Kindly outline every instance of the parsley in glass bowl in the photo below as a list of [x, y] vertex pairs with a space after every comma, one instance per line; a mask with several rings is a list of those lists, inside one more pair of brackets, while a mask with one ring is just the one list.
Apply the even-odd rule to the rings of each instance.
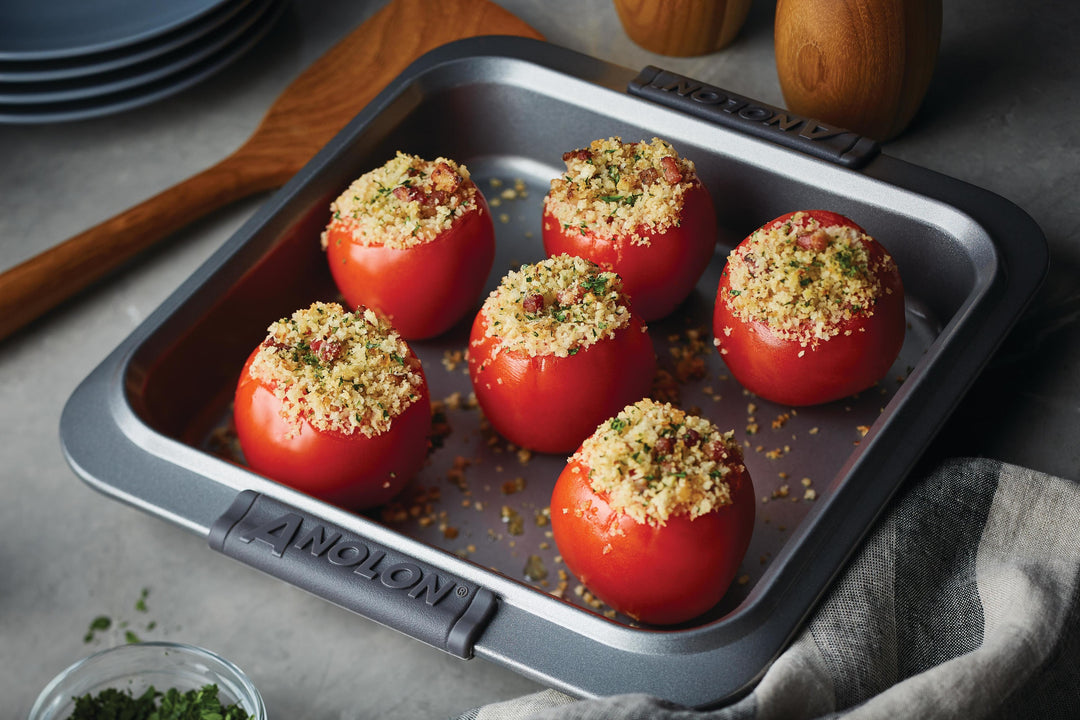
[[260, 693], [242, 671], [229, 661], [208, 650], [185, 644], [166, 642], [146, 642], [118, 646], [95, 653], [73, 664], [53, 679], [40, 694], [30, 712], [29, 720], [93, 720], [98, 717], [113, 717], [121, 707], [133, 718], [146, 718], [154, 711], [161, 720], [184, 720], [219, 714], [223, 720], [266, 720], [267, 715]]

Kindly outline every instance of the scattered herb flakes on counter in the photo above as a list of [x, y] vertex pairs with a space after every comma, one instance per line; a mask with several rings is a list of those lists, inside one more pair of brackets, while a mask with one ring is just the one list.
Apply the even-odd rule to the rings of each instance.
[[[130, 644], [140, 642], [141, 638], [132, 628], [133, 623], [126, 619], [116, 620], [108, 615], [103, 614], [97, 616], [90, 621], [87, 631], [82, 639], [86, 645], [98, 640], [100, 635], [112, 631], [122, 634], [124, 642]], [[143, 587], [133, 604], [134, 609], [139, 613], [145, 614], [149, 612], [147, 601], [151, 589]], [[157, 626], [157, 621], [150, 620], [143, 626], [146, 632], [153, 631]]]
[[135, 608], [137, 611], [145, 613], [148, 609], [146, 602], [149, 595], [149, 588], [143, 588], [141, 591], [139, 596], [135, 603]]
[[112, 625], [112, 621], [110, 617], [102, 615], [96, 617], [92, 620], [84, 637], [84, 642], [87, 643], [94, 641], [97, 633], [106, 631], [110, 629]]
[[152, 686], [139, 696], [109, 687], [96, 695], [87, 694], [75, 699], [75, 709], [67, 720], [248, 720], [250, 714], [237, 704], [223, 705], [218, 696], [218, 687], [212, 683], [195, 690], [181, 691], [175, 688], [160, 692]]

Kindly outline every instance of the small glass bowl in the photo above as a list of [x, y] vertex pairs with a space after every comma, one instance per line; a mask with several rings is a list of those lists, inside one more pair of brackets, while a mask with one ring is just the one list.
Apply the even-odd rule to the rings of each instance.
[[29, 714], [29, 720], [66, 720], [74, 710], [74, 698], [90, 694], [94, 696], [109, 687], [130, 692], [137, 698], [152, 684], [160, 693], [174, 687], [181, 692], [200, 688], [208, 684], [217, 684], [222, 705], [239, 704], [253, 720], [267, 720], [266, 710], [258, 690], [236, 665], [212, 652], [190, 645], [167, 642], [145, 642], [118, 646], [101, 651], [76, 662], [53, 679], [39, 695]]

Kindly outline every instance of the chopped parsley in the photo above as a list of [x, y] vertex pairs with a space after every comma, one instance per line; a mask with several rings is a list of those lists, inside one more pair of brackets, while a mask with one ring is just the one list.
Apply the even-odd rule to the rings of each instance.
[[207, 684], [200, 688], [182, 692], [174, 687], [161, 692], [152, 686], [136, 698], [130, 691], [107, 688], [96, 695], [87, 694], [76, 698], [74, 711], [66, 720], [247, 720], [252, 716], [238, 704], [223, 705], [218, 696], [218, 687], [214, 684]]

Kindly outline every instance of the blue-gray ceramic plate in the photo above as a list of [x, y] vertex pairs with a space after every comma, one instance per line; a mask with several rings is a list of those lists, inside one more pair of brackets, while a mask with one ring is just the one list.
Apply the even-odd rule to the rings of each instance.
[[70, 57], [116, 49], [153, 39], [201, 18], [230, 0], [67, 0], [0, 0], [0, 60], [40, 60]]
[[11, 83], [31, 83], [72, 79], [119, 70], [148, 61], [179, 49], [188, 47], [235, 17], [251, 4], [253, 0], [232, 0], [200, 18], [155, 38], [116, 49], [70, 57], [39, 60], [0, 60], [0, 82]]
[[139, 86], [104, 95], [59, 102], [13, 104], [0, 102], [0, 124], [39, 124], [80, 120], [108, 115], [142, 106], [175, 94], [207, 78], [221, 70], [252, 47], [269, 31], [287, 5], [287, 0], [270, 0], [270, 7], [256, 22], [230, 44], [198, 62], [176, 73]]

